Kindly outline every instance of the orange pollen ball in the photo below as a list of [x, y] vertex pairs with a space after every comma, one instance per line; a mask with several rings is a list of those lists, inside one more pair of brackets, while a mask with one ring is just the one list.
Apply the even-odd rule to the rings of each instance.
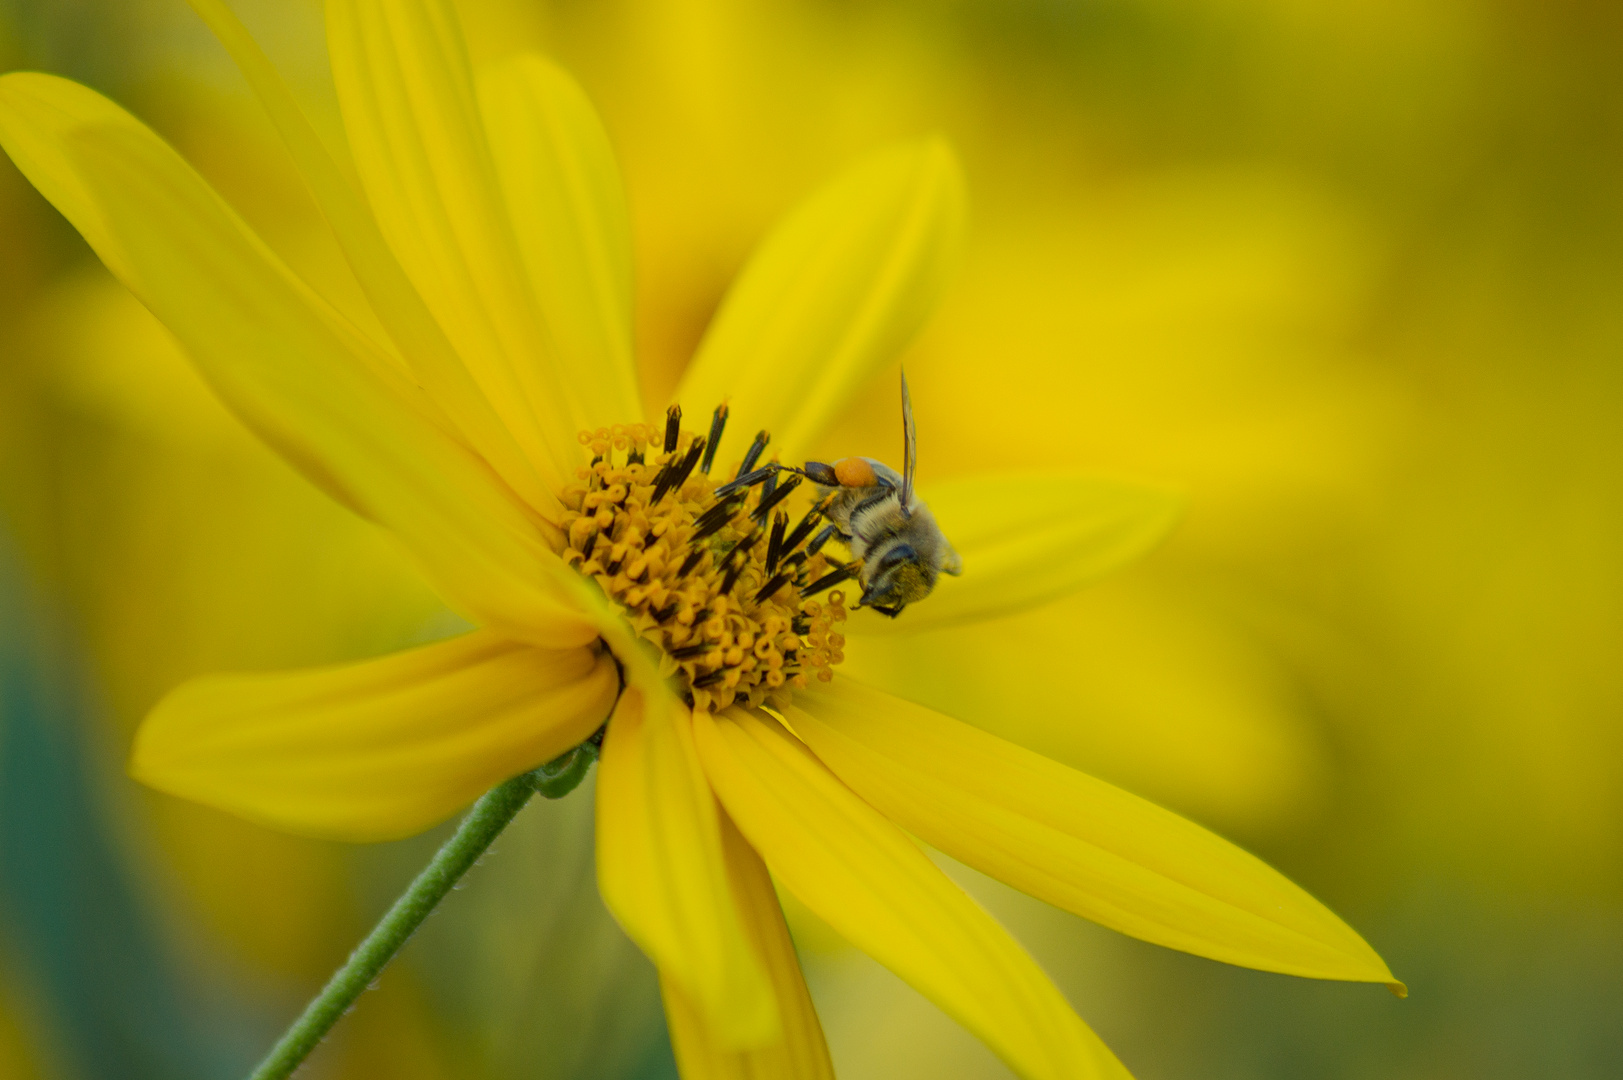
[[[680, 430], [680, 409], [672, 408], [663, 434], [650, 424], [629, 424], [579, 433], [591, 460], [562, 493], [565, 561], [594, 580], [622, 609], [635, 631], [662, 650], [662, 670], [693, 708], [718, 711], [734, 704], [787, 706], [792, 690], [831, 679], [845, 639], [835, 628], [847, 618], [843, 592], [826, 590], [856, 575], [858, 569], [823, 554], [812, 535], [823, 519], [823, 506], [814, 507], [792, 528], [784, 506], [797, 478], [778, 488], [774, 481], [716, 485], [709, 474], [727, 412], [719, 408], [707, 438]], [[753, 465], [768, 439], [759, 434], [743, 466]], [[735, 480], [747, 469], [734, 467], [728, 480]]]

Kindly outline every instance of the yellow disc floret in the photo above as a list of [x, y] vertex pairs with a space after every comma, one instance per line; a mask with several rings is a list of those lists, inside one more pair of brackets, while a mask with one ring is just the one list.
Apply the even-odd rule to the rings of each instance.
[[[856, 567], [833, 560], [820, 551], [833, 530], [818, 530], [823, 510], [815, 506], [792, 528], [785, 507], [800, 481], [716, 485], [708, 476], [727, 410], [718, 410], [708, 439], [680, 431], [680, 409], [671, 409], [663, 436], [649, 424], [618, 425], [579, 434], [590, 460], [562, 495], [566, 561], [594, 580], [621, 607], [637, 633], [661, 649], [663, 670], [694, 708], [720, 710], [734, 703], [787, 705], [790, 690], [832, 678], [832, 667], [842, 661], [844, 638], [837, 628], [848, 617], [842, 592], [835, 590], [821, 602], [814, 597], [856, 574]], [[768, 442], [764, 431], [731, 477], [748, 472]]]

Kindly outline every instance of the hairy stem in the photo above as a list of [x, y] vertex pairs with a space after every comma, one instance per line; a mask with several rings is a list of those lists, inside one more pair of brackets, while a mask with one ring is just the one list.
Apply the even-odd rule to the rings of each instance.
[[477, 802], [455, 832], [287, 1031], [252, 1074], [249, 1080], [282, 1080], [292, 1074], [392, 959], [421, 924], [537, 791], [535, 774], [525, 773], [494, 787]]

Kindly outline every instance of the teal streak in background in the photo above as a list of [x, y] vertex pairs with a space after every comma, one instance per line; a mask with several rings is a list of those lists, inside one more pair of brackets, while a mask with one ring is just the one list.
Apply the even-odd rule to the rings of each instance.
[[85, 752], [85, 693], [59, 633], [26, 588], [8, 538], [0, 532], [0, 949], [13, 991], [28, 997], [30, 1017], [44, 1022], [45, 1057], [54, 1074], [78, 1080], [203, 1080], [244, 1072], [252, 1055], [216, 999], [205, 1009], [200, 994], [189, 994], [173, 958], [167, 955], [117, 857], [102, 809], [92, 792], [93, 771]]

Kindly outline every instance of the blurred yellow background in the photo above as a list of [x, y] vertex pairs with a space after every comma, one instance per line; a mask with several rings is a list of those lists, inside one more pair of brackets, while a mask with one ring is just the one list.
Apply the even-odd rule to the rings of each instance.
[[[925, 481], [1027, 460], [1180, 486], [1189, 511], [1169, 543], [1127, 574], [985, 635], [931, 634], [928, 649], [851, 648], [851, 670], [1174, 807], [1264, 855], [1360, 929], [1411, 987], [1411, 998], [1231, 969], [1131, 942], [949, 866], [1017, 932], [1139, 1078], [1475, 1078], [1623, 1075], [1623, 227], [1623, 18], [1612, 5], [1484, 0], [1337, 7], [1284, 0], [462, 0], [475, 57], [540, 47], [572, 69], [602, 110], [628, 179], [638, 250], [638, 343], [652, 406], [662, 405], [730, 278], [772, 219], [852, 157], [894, 138], [944, 132], [963, 155], [973, 204], [969, 257], [948, 299], [908, 356]], [[229, 1077], [245, 1068], [424, 859], [437, 837], [363, 849], [291, 839], [137, 787], [121, 771], [133, 727], [158, 696], [186, 676], [369, 656], [458, 628], [387, 542], [303, 483], [217, 406], [162, 331], [9, 165], [0, 165], [0, 1078]], [[312, 1077], [674, 1077], [651, 971], [599, 907], [591, 877], [590, 790], [529, 810], [311, 1063]], [[177, 144], [290, 262], [314, 280], [339, 282], [338, 256], [243, 84], [183, 0], [11, 0], [0, 6], [0, 67], [50, 69], [113, 95]], [[795, 908], [790, 913], [843, 1080], [1008, 1075], [970, 1036]], [[240, 0], [235, 4], [326, 132], [337, 133], [317, 0]], [[901, 434], [888, 373], [827, 449], [894, 458]]]

